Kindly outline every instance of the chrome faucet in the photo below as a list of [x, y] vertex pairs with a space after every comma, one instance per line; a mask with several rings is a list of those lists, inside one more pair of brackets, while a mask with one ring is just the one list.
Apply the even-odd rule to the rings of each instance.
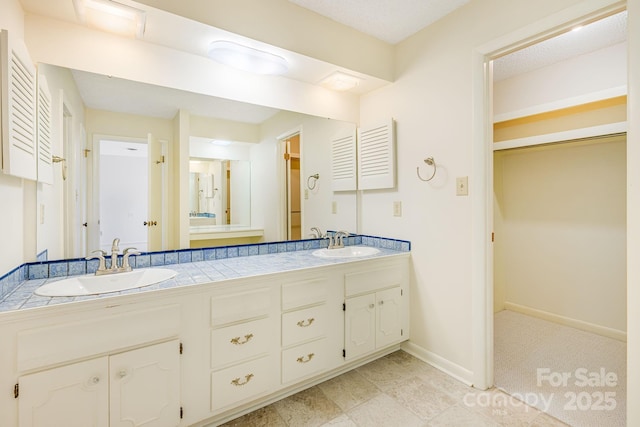
[[345, 231], [338, 231], [336, 232], [335, 232], [331, 235], [328, 234], [327, 236], [329, 240], [328, 249], [344, 248], [344, 243], [343, 238], [349, 236], [349, 233]]
[[318, 227], [312, 227], [311, 229], [312, 233], [312, 237], [317, 238], [323, 238], [324, 236], [324, 235]]
[[103, 250], [96, 250], [91, 252], [98, 255], [95, 255], [86, 257], [86, 260], [97, 259], [99, 260], [99, 266], [95, 273], [97, 275], [111, 274], [116, 273], [132, 271], [129, 261], [129, 257], [132, 255], [140, 255], [136, 248], [128, 248], [123, 251], [122, 264], [118, 267], [118, 260], [119, 246], [120, 238], [115, 238], [112, 244], [111, 255], [111, 265], [109, 269], [106, 268], [106, 259], [107, 253]]
[[349, 233], [345, 231], [339, 231], [334, 234], [334, 248], [342, 248], [344, 247], [344, 243], [343, 238], [349, 236]]

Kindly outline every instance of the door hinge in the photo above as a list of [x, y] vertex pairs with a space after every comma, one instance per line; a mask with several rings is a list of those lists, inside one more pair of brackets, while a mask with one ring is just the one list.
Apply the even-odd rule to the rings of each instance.
[[289, 153], [284, 153], [283, 157], [285, 161], [286, 161], [290, 160], [291, 156]]
[[179, 344], [179, 354], [183, 354], [183, 344], [181, 341]]
[[400, 295], [403, 296], [403, 289], [400, 290]]
[[184, 411], [183, 412], [183, 407], [180, 407], [180, 419], [183, 419]]
[[343, 303], [342, 306], [343, 311], [346, 311], [346, 303]]
[[19, 396], [19, 385], [17, 382], [14, 386], [14, 398], [16, 398], [16, 400]]
[[344, 349], [343, 348], [342, 353], [343, 358], [346, 358], [346, 350]]
[[158, 164], [162, 164], [165, 163], [165, 156], [163, 155], [161, 155], [159, 160], [158, 160], [154, 163]]
[[495, 232], [492, 232], [491, 235], [491, 242], [494, 242], [495, 238]]

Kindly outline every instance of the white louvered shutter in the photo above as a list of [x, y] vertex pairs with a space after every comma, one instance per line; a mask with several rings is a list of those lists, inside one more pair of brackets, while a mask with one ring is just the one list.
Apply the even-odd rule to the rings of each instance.
[[0, 37], [1, 111], [2, 121], [1, 131], [2, 153], [2, 170], [7, 174], [36, 181], [37, 175], [37, 155], [35, 131], [35, 116], [36, 108], [35, 85], [35, 67], [31, 61], [23, 41], [10, 37], [7, 30], [2, 30]]
[[338, 135], [331, 140], [331, 151], [332, 191], [351, 191], [357, 189], [356, 182], [357, 177], [356, 172], [356, 130], [346, 132], [348, 133]]
[[362, 190], [394, 188], [396, 179], [395, 128], [393, 120], [388, 120], [383, 123], [372, 126], [360, 128], [358, 134], [358, 189]]
[[39, 73], [37, 83], [37, 126], [38, 174], [38, 181], [47, 184], [53, 184], [52, 142], [52, 100], [50, 91], [45, 76]]

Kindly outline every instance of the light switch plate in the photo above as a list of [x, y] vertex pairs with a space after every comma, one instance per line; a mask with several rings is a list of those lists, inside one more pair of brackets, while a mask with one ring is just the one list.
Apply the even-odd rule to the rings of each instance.
[[456, 195], [459, 196], [467, 196], [468, 194], [468, 177], [464, 176], [466, 177], [458, 177], [456, 180]]
[[400, 201], [395, 201], [393, 204], [393, 215], [396, 217], [401, 217], [402, 215], [402, 202]]

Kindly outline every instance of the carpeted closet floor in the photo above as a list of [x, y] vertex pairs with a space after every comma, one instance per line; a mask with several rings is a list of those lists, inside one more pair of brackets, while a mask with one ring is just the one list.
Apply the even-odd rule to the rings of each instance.
[[620, 341], [515, 312], [506, 310], [496, 313], [494, 320], [494, 347], [495, 387], [575, 427], [624, 427], [626, 415], [626, 343]]

